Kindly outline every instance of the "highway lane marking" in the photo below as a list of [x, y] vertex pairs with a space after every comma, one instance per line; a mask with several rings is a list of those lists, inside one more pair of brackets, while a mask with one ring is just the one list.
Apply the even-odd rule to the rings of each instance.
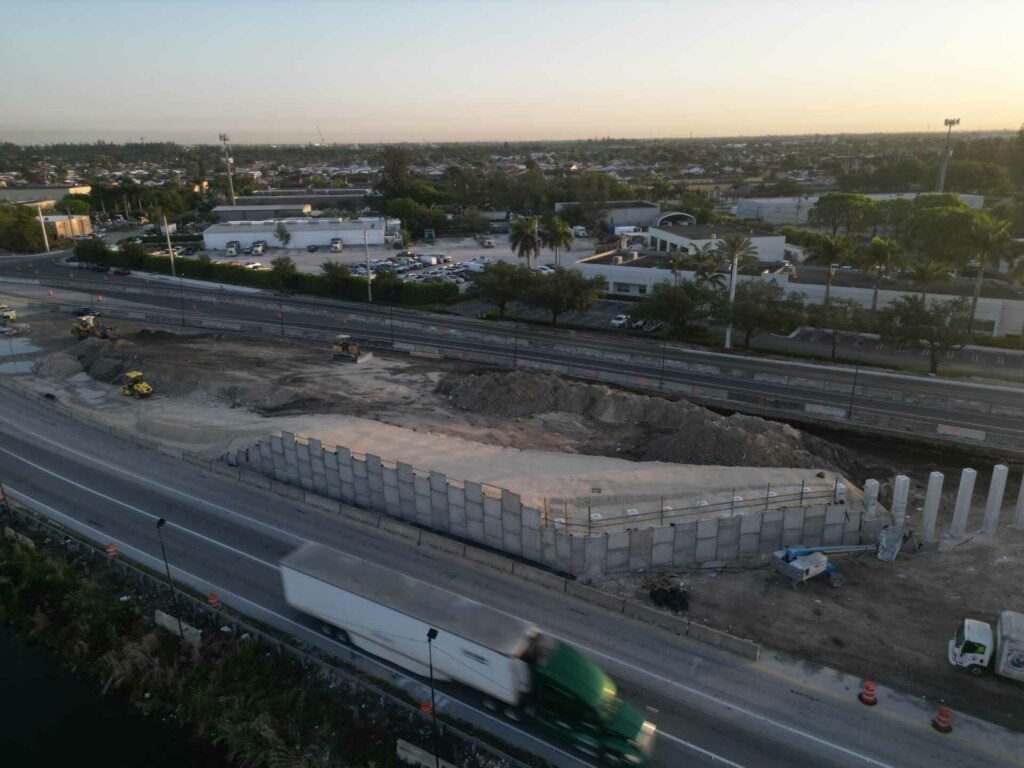
[[680, 738], [658, 729], [658, 738], [667, 738], [681, 745], [685, 748], [688, 748], [730, 768], [746, 768], [746, 766], [734, 762], [716, 753], [712, 752]]
[[47, 443], [84, 461], [89, 462], [133, 479], [138, 482], [158, 488], [172, 495], [187, 499], [195, 504], [207, 507], [247, 521], [291, 539], [296, 543], [303, 543], [305, 539], [281, 528], [248, 516], [244, 514], [177, 489], [133, 472], [118, 465], [109, 463], [88, 454], [73, 449], [61, 443], [34, 432], [24, 425], [7, 418], [6, 421], [32, 437]]
[[[149, 561], [152, 567], [159, 569], [165, 564], [158, 558], [122, 540], [112, 537], [107, 533], [85, 523], [42, 502], [27, 494], [7, 485], [6, 489], [12, 498], [20, 497], [24, 503], [41, 510], [48, 516], [64, 520], [66, 524], [75, 529], [91, 531], [98, 543], [109, 542], [115, 543], [124, 555], [131, 551], [138, 560]], [[380, 661], [354, 646], [346, 645], [316, 632], [294, 620], [194, 574], [173, 564], [170, 569], [189, 578], [194, 585], [199, 584], [207, 585], [215, 590], [230, 603], [236, 601], [271, 616], [288, 625], [298, 628], [303, 632], [329, 644], [339, 646], [368, 660], [372, 663], [381, 665]], [[505, 720], [496, 717], [485, 709], [478, 709], [463, 700], [448, 696], [467, 709], [547, 748], [558, 754], [563, 755], [583, 765], [590, 765], [578, 757], [524, 730]], [[210, 543], [231, 550], [229, 546], [214, 541]], [[187, 529], [183, 529], [189, 533], [206, 538]], [[392, 667], [383, 667], [389, 672], [393, 672]], [[271, 565], [274, 571], [278, 570], [277, 565]]]
[[[59, 474], [4, 448], [0, 447], [0, 452], [26, 464], [43, 473], [75, 487], [80, 490], [98, 497], [155, 521], [160, 517], [128, 503], [117, 499]], [[167, 520], [167, 526], [192, 535], [213, 545], [219, 546], [240, 556], [266, 566], [276, 569], [276, 565], [236, 548], [174, 522]]]

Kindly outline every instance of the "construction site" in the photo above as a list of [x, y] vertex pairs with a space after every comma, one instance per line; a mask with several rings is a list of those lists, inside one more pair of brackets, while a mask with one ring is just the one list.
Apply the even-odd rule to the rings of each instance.
[[[588, 541], [607, 539], [596, 562], [586, 546], [549, 562], [539, 534], [535, 556], [522, 540], [511, 553], [572, 575], [610, 594], [680, 612], [701, 623], [763, 644], [765, 654], [779, 652], [925, 694], [1009, 727], [1021, 728], [1019, 684], [990, 676], [977, 679], [949, 666], [945, 646], [966, 615], [991, 622], [1002, 609], [1022, 610], [1018, 576], [1024, 560], [1024, 530], [1012, 529], [1008, 510], [998, 536], [972, 536], [979, 526], [993, 459], [851, 435], [811, 431], [753, 416], [720, 413], [673, 396], [661, 397], [539, 373], [497, 372], [469, 364], [358, 349], [358, 338], [338, 338], [334, 344], [231, 333], [197, 333], [118, 320], [117, 327], [50, 309], [29, 312], [4, 367], [35, 393], [167, 446], [304, 485], [299, 470], [289, 479], [285, 448], [275, 466], [274, 445], [291, 444], [307, 457], [322, 451], [337, 468], [344, 454], [371, 465], [371, 456], [401, 481], [406, 466], [432, 490], [434, 474], [459, 492], [468, 512], [471, 489], [499, 489], [503, 512], [513, 496], [522, 522], [535, 512], [542, 529]], [[861, 545], [866, 481], [878, 481], [877, 530], [885, 527], [896, 474], [911, 478], [902, 545], [891, 563], [878, 559], [872, 547], [827, 553], [830, 570], [797, 590], [772, 561], [773, 548]], [[952, 477], [969, 465], [980, 471], [971, 522], [961, 543], [923, 547], [919, 534], [927, 475], [938, 469]], [[667, 558], [659, 556], [657, 537], [639, 562], [634, 541], [649, 530], [676, 530]], [[944, 532], [952, 519], [956, 484], [949, 483], [938, 507], [938, 530]], [[1005, 505], [1010, 512], [1020, 486], [1020, 467], [1011, 465]], [[616, 536], [625, 536], [626, 567], [614, 567]], [[758, 536], [745, 548], [746, 522], [757, 515]], [[449, 517], [445, 534], [474, 538]], [[701, 550], [702, 531], [712, 525], [716, 543]], [[686, 525], [693, 525], [693, 544], [679, 544]], [[803, 509], [797, 529], [789, 526], [787, 514]], [[430, 511], [412, 522], [431, 527]], [[722, 532], [736, 528], [736, 546]], [[766, 533], [777, 518], [778, 535]]]

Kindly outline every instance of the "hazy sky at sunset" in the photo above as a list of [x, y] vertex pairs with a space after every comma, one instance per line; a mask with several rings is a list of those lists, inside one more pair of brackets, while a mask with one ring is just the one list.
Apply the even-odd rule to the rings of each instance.
[[657, 2], [466, 1], [290, 2], [255, 0], [231, 3], [216, 0], [51, 2], [0, 0], [4, 8], [0, 43], [0, 140], [36, 141], [138, 138], [214, 142], [223, 130], [237, 142], [316, 142], [318, 124], [329, 142], [688, 136], [939, 130], [944, 117], [960, 116], [962, 130], [1015, 129], [1024, 121], [1024, 0], [885, 0], [684, 0]]

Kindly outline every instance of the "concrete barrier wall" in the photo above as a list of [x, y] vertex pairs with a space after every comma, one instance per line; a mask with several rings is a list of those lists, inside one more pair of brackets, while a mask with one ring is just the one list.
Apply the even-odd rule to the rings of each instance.
[[421, 470], [402, 462], [390, 463], [373, 454], [353, 454], [348, 448], [323, 445], [319, 440], [284, 432], [234, 455], [236, 463], [293, 487], [298, 498], [328, 498], [356, 508], [392, 517], [381, 519], [380, 526], [395, 526], [395, 533], [453, 552], [463, 546], [452, 539], [479, 545], [487, 549], [468, 548], [466, 556], [508, 571], [512, 561], [489, 553], [488, 549], [538, 564], [559, 573], [593, 576], [612, 573], [679, 567], [749, 555], [765, 554], [787, 545], [831, 545], [859, 543], [862, 511], [855, 505], [837, 503], [726, 514], [711, 511], [689, 521], [588, 535], [574, 535], [545, 522], [541, 511], [523, 504], [518, 493], [468, 480], [453, 480], [441, 472]]

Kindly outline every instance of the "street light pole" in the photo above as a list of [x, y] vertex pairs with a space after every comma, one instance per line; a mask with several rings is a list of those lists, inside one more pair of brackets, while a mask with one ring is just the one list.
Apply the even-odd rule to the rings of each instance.
[[730, 317], [726, 332], [724, 348], [728, 350], [732, 348], [732, 337], [733, 325], [731, 315], [734, 302], [738, 272], [738, 252], [734, 252], [732, 260], [729, 293], [729, 303]]
[[156, 524], [162, 555], [165, 565], [166, 578], [170, 589], [176, 617], [179, 629], [179, 634], [182, 640], [184, 640], [184, 634], [176, 597], [176, 592], [172, 580], [162, 534], [162, 527], [166, 524], [166, 520], [160, 517]]
[[235, 194], [233, 188], [233, 183], [231, 169], [231, 161], [229, 145], [229, 135], [222, 133], [218, 136], [224, 147], [224, 151], [228, 181], [229, 185], [229, 190], [233, 206], [237, 206]]
[[427, 631], [428, 653], [431, 692], [431, 711], [433, 735], [433, 748], [435, 760], [435, 768], [439, 768], [438, 743], [438, 732], [435, 707], [435, 693], [432, 663], [432, 643], [438, 636], [438, 631], [432, 627]]
[[370, 270], [368, 244], [368, 232], [364, 229], [363, 237], [364, 241], [364, 255], [367, 275], [368, 303], [372, 303], [373, 300], [372, 295], [372, 278], [373, 276]]
[[858, 350], [858, 354], [851, 391], [847, 417], [848, 421], [852, 419], [852, 414], [854, 406], [854, 402], [859, 371], [859, 367], [863, 350], [859, 345]]
[[947, 134], [938, 183], [937, 192], [942, 193], [944, 188], [951, 138], [952, 127], [959, 125], [961, 119], [957, 118], [948, 118], [944, 120], [944, 124], [948, 129]]

